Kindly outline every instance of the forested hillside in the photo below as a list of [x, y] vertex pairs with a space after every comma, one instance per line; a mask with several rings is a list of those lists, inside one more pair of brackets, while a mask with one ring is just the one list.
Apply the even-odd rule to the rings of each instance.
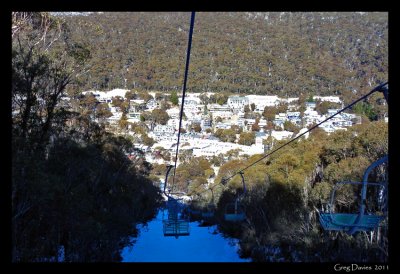
[[71, 99], [70, 107], [66, 108], [62, 101], [67, 86], [73, 83], [80, 72], [84, 70], [87, 53], [79, 44], [69, 39], [63, 22], [49, 16], [45, 13], [15, 12], [12, 16], [12, 150], [12, 187], [11, 191], [12, 211], [12, 262], [19, 262], [68, 261], [66, 262], [121, 261], [120, 250], [131, 242], [130, 236], [136, 236], [138, 232], [136, 225], [152, 219], [161, 203], [160, 191], [147, 176], [150, 167], [142, 161], [132, 162], [126, 155], [134, 150], [132, 143], [124, 137], [113, 135], [93, 121], [91, 113], [86, 103]]
[[[219, 92], [223, 91], [236, 93], [275, 94], [282, 96], [297, 96], [303, 93], [322, 95], [343, 95], [347, 101], [366, 89], [388, 79], [388, 14], [379, 12], [358, 13], [352, 12], [251, 12], [197, 12], [194, 32], [188, 86], [188, 92]], [[163, 91], [180, 90], [182, 83], [187, 42], [190, 13], [154, 12], [117, 12], [113, 13], [93, 13], [87, 16], [65, 16], [70, 28], [73, 39], [82, 41], [90, 50], [93, 58], [89, 62], [90, 70], [81, 77], [82, 89], [142, 88], [148, 90], [159, 90]]]

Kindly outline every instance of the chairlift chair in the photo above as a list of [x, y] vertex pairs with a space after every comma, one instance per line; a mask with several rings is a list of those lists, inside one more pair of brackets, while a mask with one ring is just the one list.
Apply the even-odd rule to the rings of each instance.
[[189, 223], [188, 219], [182, 215], [182, 208], [178, 200], [171, 197], [169, 197], [167, 203], [168, 214], [168, 218], [163, 220], [163, 230], [164, 236], [174, 236], [176, 239], [180, 236], [187, 236], [190, 234]]
[[[383, 188], [382, 193], [386, 196], [387, 192], [387, 182], [380, 183], [372, 182], [368, 182], [368, 177], [371, 171], [376, 167], [388, 161], [388, 155], [386, 155], [371, 164], [365, 171], [362, 182], [338, 182], [332, 191], [330, 202], [328, 206], [329, 210], [325, 213], [320, 213], [320, 223], [324, 230], [333, 231], [343, 231], [351, 235], [358, 231], [371, 231], [378, 227], [385, 218], [386, 216], [387, 201], [386, 197], [379, 197], [379, 200], [386, 204], [380, 207], [384, 210], [379, 215], [379, 212], [371, 213], [366, 212], [366, 206], [367, 186], [370, 185], [381, 187]], [[345, 184], [362, 185], [361, 194], [361, 201], [359, 211], [355, 213], [339, 213], [333, 212], [336, 189], [340, 186]]]
[[173, 166], [169, 165], [167, 169], [164, 187], [164, 194], [168, 197], [167, 204], [167, 208], [168, 214], [167, 218], [163, 218], [163, 232], [164, 236], [174, 236], [176, 239], [180, 236], [187, 236], [190, 234], [189, 221], [187, 217], [182, 214], [182, 206], [180, 202], [181, 199], [177, 199], [171, 196], [165, 191], [167, 185], [168, 175]]
[[235, 202], [236, 203], [228, 203], [225, 208], [224, 220], [234, 222], [239, 222], [244, 221], [246, 217], [245, 216], [244, 210], [237, 198]]
[[240, 173], [242, 179], [243, 189], [243, 193], [236, 198], [234, 203], [228, 203], [225, 208], [225, 212], [224, 217], [225, 221], [236, 222], [240, 222], [245, 220], [246, 218], [245, 214], [244, 209], [240, 202], [241, 198], [245, 195], [246, 191], [245, 182], [242, 170]]
[[211, 192], [212, 196], [211, 195], [211, 200], [210, 202], [206, 207], [201, 213], [202, 217], [205, 219], [209, 219], [213, 218], [215, 214], [214, 215], [215, 210], [214, 201], [214, 197], [212, 188], [209, 188]]
[[207, 209], [201, 213], [202, 217], [206, 219], [208, 219], [213, 218], [215, 214], [214, 213], [214, 209], [211, 207], [207, 207]]

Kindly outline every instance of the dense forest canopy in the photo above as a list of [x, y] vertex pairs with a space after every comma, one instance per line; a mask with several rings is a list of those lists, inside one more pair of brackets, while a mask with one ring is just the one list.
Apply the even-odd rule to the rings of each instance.
[[[194, 29], [188, 88], [188, 92], [228, 92], [248, 94], [276, 94], [280, 96], [298, 96], [305, 93], [320, 95], [343, 95], [346, 101], [358, 96], [356, 92], [361, 92], [381, 82], [388, 81], [388, 14], [383, 12], [198, 12]], [[174, 12], [112, 12], [108, 13], [92, 13], [86, 16], [64, 16], [70, 27], [71, 34], [74, 40], [80, 41], [90, 47], [93, 58], [89, 61], [90, 71], [81, 78], [82, 89], [138, 88], [163, 91], [180, 90], [182, 83], [190, 13]]]

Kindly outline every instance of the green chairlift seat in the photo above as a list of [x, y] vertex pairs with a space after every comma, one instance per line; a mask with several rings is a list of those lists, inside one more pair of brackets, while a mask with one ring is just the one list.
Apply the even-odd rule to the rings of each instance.
[[212, 219], [215, 215], [215, 207], [211, 205], [208, 205], [201, 213], [202, 218], [207, 220]]
[[[338, 182], [332, 191], [329, 206], [329, 212], [319, 213], [319, 217], [320, 223], [323, 229], [329, 231], [343, 231], [351, 235], [359, 231], [371, 231], [377, 228], [386, 217], [387, 201], [386, 194], [387, 196], [387, 182], [381, 183], [368, 182], [368, 177], [371, 171], [376, 167], [388, 161], [388, 154], [372, 163], [365, 171], [362, 182]], [[345, 184], [362, 184], [361, 195], [361, 200], [359, 212], [355, 213], [339, 213], [333, 212], [335, 195], [336, 190], [338, 186]], [[382, 197], [378, 198], [382, 203], [382, 212], [373, 214], [365, 212], [366, 208], [367, 185], [374, 185], [383, 188]]]
[[213, 218], [214, 216], [214, 212], [208, 211], [203, 212], [201, 213], [202, 217], [206, 219]]
[[246, 217], [244, 212], [243, 208], [238, 201], [236, 202], [227, 204], [225, 210], [224, 219], [227, 221], [235, 222], [239, 222], [244, 221]]
[[200, 210], [196, 210], [190, 209], [190, 211], [189, 212], [194, 215], [201, 215], [201, 211]]
[[245, 194], [246, 192], [245, 180], [244, 179], [243, 172], [239, 172], [241, 176], [242, 180], [243, 188], [243, 193], [239, 196], [236, 199], [234, 203], [228, 203], [225, 208], [225, 212], [224, 217], [225, 221], [236, 222], [240, 222], [245, 220], [246, 218], [245, 212], [243, 207], [239, 201]]
[[163, 230], [164, 236], [174, 236], [177, 238], [180, 236], [188, 236], [190, 235], [190, 231], [189, 222], [185, 220], [175, 219], [169, 219], [167, 220], [163, 220]]
[[320, 213], [320, 222], [322, 227], [326, 230], [339, 231], [348, 230], [352, 229], [355, 225], [357, 223], [355, 231], [369, 231], [374, 230], [385, 217], [384, 215], [363, 215], [361, 219], [358, 223], [356, 221], [360, 214], [342, 213], [337, 213], [333, 214], [329, 213]]

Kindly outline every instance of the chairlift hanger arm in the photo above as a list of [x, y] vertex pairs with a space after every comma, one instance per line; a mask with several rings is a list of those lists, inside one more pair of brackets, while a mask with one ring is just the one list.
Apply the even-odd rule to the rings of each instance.
[[[365, 212], [366, 204], [367, 188], [368, 182], [368, 178], [371, 171], [378, 166], [388, 161], [388, 155], [385, 155], [371, 164], [366, 170], [363, 177], [363, 181], [361, 193], [361, 199], [360, 212], [359, 216], [356, 221], [356, 224], [359, 224], [361, 219], [363, 216]], [[350, 232], [351, 234], [354, 233], [355, 229], [354, 227]]]
[[382, 85], [381, 85], [376, 89], [380, 92], [382, 92], [387, 103], [388, 103], [388, 86], [387, 88], [388, 82], [387, 82], [385, 83]]
[[163, 189], [164, 194], [168, 196], [168, 194], [166, 192], [166, 188], [168, 180], [168, 176], [173, 166], [174, 165], [167, 165], [167, 170], [164, 183], [164, 191]]
[[388, 155], [385, 155], [371, 164], [367, 169], [364, 174], [363, 179], [363, 184], [372, 184], [367, 182], [368, 180], [369, 175], [372, 170], [378, 166], [388, 161]]
[[243, 194], [247, 193], [246, 192], [246, 189], [244, 175], [243, 171], [240, 171], [239, 173], [241, 176], [243, 188]]

